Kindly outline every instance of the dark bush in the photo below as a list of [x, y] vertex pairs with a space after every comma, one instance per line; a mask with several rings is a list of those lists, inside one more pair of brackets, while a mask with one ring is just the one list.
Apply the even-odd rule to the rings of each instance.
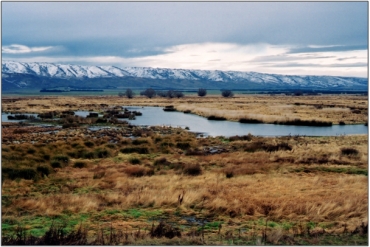
[[96, 157], [99, 158], [105, 158], [109, 157], [110, 154], [108, 150], [105, 149], [101, 149], [99, 148], [94, 151]]
[[244, 140], [251, 141], [253, 137], [253, 135], [249, 134], [248, 135], [238, 136], [233, 136], [229, 137], [229, 141], [233, 141]]
[[145, 144], [148, 143], [148, 140], [144, 139], [136, 139], [132, 141], [132, 144], [135, 145]]
[[89, 141], [85, 141], [84, 144], [86, 146], [91, 148], [92, 147], [95, 145], [93, 142]]
[[32, 148], [29, 148], [27, 151], [28, 154], [32, 154], [36, 153], [36, 150]]
[[149, 151], [147, 147], [127, 147], [120, 150], [123, 153], [131, 153], [148, 154], [149, 152]]
[[184, 142], [180, 142], [176, 144], [176, 146], [177, 148], [185, 150], [190, 148], [190, 143]]
[[226, 170], [225, 172], [226, 178], [232, 178], [234, 176], [234, 172], [233, 171], [229, 169], [230, 170]]
[[167, 93], [164, 91], [158, 91], [156, 92], [159, 97], [167, 97]]
[[206, 89], [202, 88], [199, 88], [198, 91], [198, 96], [202, 97], [207, 95], [207, 93]]
[[130, 99], [133, 98], [135, 94], [134, 93], [131, 89], [127, 89], [125, 92], [126, 97]]
[[259, 142], [255, 142], [247, 144], [244, 150], [244, 151], [249, 152], [264, 151], [269, 152], [273, 152], [281, 150], [286, 150], [291, 151], [292, 149], [292, 148], [289, 144], [285, 143], [280, 143], [275, 145], [271, 144], [269, 144], [258, 141]]
[[162, 109], [165, 111], [177, 111], [176, 108], [175, 109], [173, 105], [168, 105], [170, 106], [166, 106]]
[[87, 152], [82, 154], [84, 155], [80, 158], [90, 159], [93, 159], [95, 156], [96, 155], [92, 152]]
[[174, 98], [175, 96], [175, 92], [172, 90], [168, 90], [166, 94], [167, 97], [170, 98]]
[[175, 97], [180, 98], [184, 97], [184, 94], [183, 93], [179, 91], [175, 91], [175, 93], [174, 91]]
[[94, 123], [107, 123], [107, 119], [101, 118], [97, 118], [96, 122]]
[[202, 170], [199, 164], [185, 164], [183, 168], [183, 173], [188, 175], [195, 176], [200, 175], [202, 172]]
[[52, 161], [51, 164], [52, 167], [55, 168], [62, 168], [62, 166], [60, 162], [58, 161]]
[[165, 223], [162, 220], [159, 225], [156, 227], [151, 229], [150, 234], [151, 237], [155, 237], [159, 238], [164, 237], [171, 239], [175, 237], [181, 237], [181, 233], [179, 229], [176, 227], [174, 227], [169, 224]]
[[131, 158], [130, 157], [129, 162], [134, 165], [136, 164], [140, 164], [141, 162], [142, 161], [138, 158], [134, 157], [135, 158]]
[[90, 114], [85, 117], [89, 118], [98, 118], [98, 113], [96, 113], [90, 112], [92, 113], [88, 113]]
[[159, 158], [155, 160], [154, 160], [153, 164], [154, 166], [163, 165], [168, 166], [172, 164], [164, 157], [161, 157]]
[[39, 166], [36, 168], [37, 172], [41, 173], [41, 175], [43, 175], [48, 176], [50, 173], [50, 168], [46, 166]]
[[69, 158], [68, 156], [60, 155], [56, 155], [58, 156], [54, 156], [53, 159], [53, 160], [61, 162], [67, 164], [69, 163]]
[[19, 178], [20, 179], [28, 179], [28, 180], [32, 179], [36, 179], [39, 177], [35, 169], [31, 168], [15, 168], [3, 167], [2, 170], [3, 176], [7, 177], [12, 180]]
[[222, 96], [225, 97], [233, 97], [234, 95], [231, 90], [222, 90], [221, 93]]
[[156, 91], [154, 89], [150, 88], [140, 93], [140, 94], [149, 98], [152, 98], [156, 96]]
[[78, 162], [75, 162], [73, 167], [78, 168], [82, 168], [86, 167], [87, 164], [86, 163], [81, 161], [76, 161]]
[[341, 153], [342, 155], [351, 156], [356, 156], [360, 153], [359, 152], [357, 149], [353, 148], [343, 148], [341, 149]]

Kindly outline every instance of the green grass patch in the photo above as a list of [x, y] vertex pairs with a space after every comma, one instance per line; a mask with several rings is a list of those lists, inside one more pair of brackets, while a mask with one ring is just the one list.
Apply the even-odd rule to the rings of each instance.
[[2, 222], [2, 230], [3, 234], [8, 235], [14, 234], [16, 229], [18, 226], [26, 228], [26, 233], [32, 235], [36, 237], [40, 237], [44, 235], [49, 229], [52, 224], [56, 225], [65, 226], [64, 228], [67, 232], [71, 232], [76, 226], [86, 221], [91, 217], [87, 214], [73, 214], [71, 215], [62, 215], [50, 217], [49, 216], [45, 216], [25, 217], [17, 219], [17, 221], [9, 222]]

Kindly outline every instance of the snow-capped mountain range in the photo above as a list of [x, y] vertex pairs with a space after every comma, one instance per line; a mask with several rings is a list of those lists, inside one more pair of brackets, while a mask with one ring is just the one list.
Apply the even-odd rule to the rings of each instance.
[[60, 64], [31, 62], [31, 63], [7, 61], [2, 61], [2, 81], [12, 75], [25, 75], [54, 79], [63, 79], [84, 80], [102, 78], [141, 78], [159, 80], [184, 80], [191, 81], [214, 82], [225, 84], [236, 84], [240, 86], [251, 84], [265, 86], [263, 87], [274, 86], [292, 87], [323, 88], [367, 88], [368, 78], [328, 76], [302, 76], [286, 75], [268, 74], [253, 72], [207, 70], [173, 69], [141, 67], [128, 67], [120, 68], [113, 66], [94, 66], [66, 65]]

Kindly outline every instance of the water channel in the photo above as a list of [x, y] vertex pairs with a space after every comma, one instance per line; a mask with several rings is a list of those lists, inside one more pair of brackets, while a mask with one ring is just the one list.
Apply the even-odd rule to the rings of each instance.
[[334, 125], [327, 127], [299, 126], [267, 124], [250, 124], [228, 121], [215, 121], [192, 114], [185, 114], [181, 112], [166, 112], [160, 107], [124, 107], [132, 111], [134, 110], [142, 112], [142, 116], [136, 118], [136, 120], [127, 120], [134, 125], [161, 125], [177, 127], [178, 126], [184, 128], [189, 127], [190, 131], [204, 133], [205, 135], [216, 136], [223, 136], [246, 135], [249, 133], [253, 135], [264, 136], [280, 136], [295, 135], [318, 136], [330, 136], [354, 134], [368, 134], [368, 127], [363, 124], [351, 125]]
[[[131, 111], [139, 111], [144, 114], [141, 116], [137, 116], [135, 120], [124, 119], [133, 125], [146, 126], [168, 126], [185, 128], [187, 127], [192, 132], [202, 133], [205, 136], [224, 136], [226, 137], [238, 135], [246, 135], [249, 133], [256, 136], [285, 136], [289, 135], [322, 136], [333, 136], [357, 134], [368, 134], [368, 127], [363, 124], [349, 125], [334, 125], [327, 127], [301, 126], [266, 124], [250, 124], [228, 121], [216, 121], [212, 120], [192, 114], [185, 114], [181, 112], [171, 112], [163, 111], [163, 108], [159, 107], [143, 107], [123, 106]], [[7, 116], [11, 114], [2, 113], [2, 122], [16, 122], [20, 120], [8, 120]], [[87, 111], [79, 111], [74, 114], [85, 117], [90, 113]]]

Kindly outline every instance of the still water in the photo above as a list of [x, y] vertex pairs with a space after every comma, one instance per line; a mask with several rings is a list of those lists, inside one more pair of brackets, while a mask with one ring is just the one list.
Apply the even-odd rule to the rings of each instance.
[[259, 124], [243, 124], [238, 122], [224, 121], [214, 121], [192, 114], [185, 114], [181, 112], [166, 112], [160, 107], [131, 107], [123, 106], [131, 111], [136, 110], [142, 112], [143, 116], [136, 117], [136, 120], [127, 120], [134, 125], [163, 125], [176, 127], [178, 126], [184, 128], [189, 127], [191, 132], [200, 132], [205, 135], [216, 136], [223, 136], [246, 135], [249, 133], [253, 135], [264, 136], [278, 136], [295, 135], [318, 136], [330, 136], [354, 134], [368, 134], [368, 127], [362, 124], [358, 125], [335, 125], [328, 127], [295, 126], [289, 125]]

